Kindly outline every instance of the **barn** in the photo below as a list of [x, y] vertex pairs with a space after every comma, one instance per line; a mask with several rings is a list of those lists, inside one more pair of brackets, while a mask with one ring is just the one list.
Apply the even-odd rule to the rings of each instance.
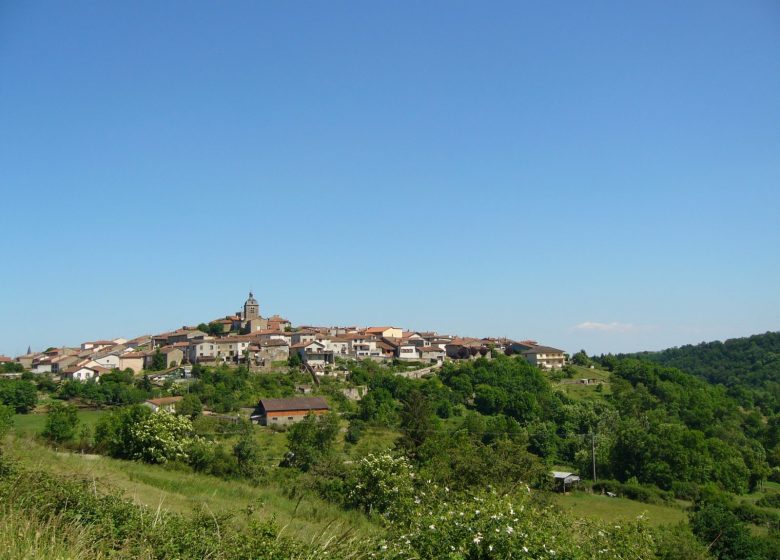
[[328, 405], [322, 397], [300, 397], [298, 398], [261, 399], [257, 411], [252, 415], [252, 419], [265, 426], [282, 426], [294, 423], [303, 420], [310, 412], [316, 415], [327, 413], [330, 409]]

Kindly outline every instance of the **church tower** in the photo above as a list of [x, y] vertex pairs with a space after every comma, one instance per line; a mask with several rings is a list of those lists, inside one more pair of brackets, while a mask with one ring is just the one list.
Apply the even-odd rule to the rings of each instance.
[[244, 321], [249, 321], [260, 317], [259, 309], [259, 305], [257, 301], [253, 298], [253, 294], [250, 290], [249, 296], [244, 305], [244, 309], [243, 318]]

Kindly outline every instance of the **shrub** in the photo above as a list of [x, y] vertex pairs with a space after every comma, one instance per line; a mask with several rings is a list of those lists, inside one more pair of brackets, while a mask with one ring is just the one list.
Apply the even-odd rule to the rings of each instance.
[[369, 513], [385, 514], [393, 518], [410, 511], [413, 494], [413, 474], [412, 469], [407, 459], [403, 457], [395, 457], [387, 453], [378, 455], [370, 454], [360, 459], [354, 473], [348, 483], [347, 503], [351, 506]]
[[61, 444], [67, 443], [74, 439], [80, 422], [78, 416], [77, 409], [71, 405], [58, 402], [53, 402], [49, 407], [45, 427], [42, 433], [43, 437], [54, 443]]

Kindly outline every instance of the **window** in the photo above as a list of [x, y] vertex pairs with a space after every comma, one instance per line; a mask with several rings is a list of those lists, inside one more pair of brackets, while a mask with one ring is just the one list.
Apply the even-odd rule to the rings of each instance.
[[287, 418], [289, 419], [287, 420], [291, 420], [295, 419], [291, 416]]

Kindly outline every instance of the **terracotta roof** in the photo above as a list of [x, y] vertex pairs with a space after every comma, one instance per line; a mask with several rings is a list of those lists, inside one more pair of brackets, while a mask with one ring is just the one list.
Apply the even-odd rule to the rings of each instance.
[[520, 353], [525, 354], [538, 354], [543, 353], [548, 354], [553, 354], [558, 353], [563, 355], [564, 351], [556, 348], [544, 346], [535, 346], [529, 350], [525, 350]]
[[149, 399], [145, 401], [145, 402], [159, 406], [157, 407], [175, 403], [183, 399], [183, 396], [173, 396], [171, 397], [165, 397], [153, 399]]
[[309, 340], [311, 341], [306, 341], [297, 343], [292, 345], [291, 348], [304, 348], [309, 346], [313, 344], [316, 344], [320, 346], [325, 346], [320, 343], [320, 342], [313, 340]]
[[10, 357], [4, 356], [0, 356], [0, 363], [6, 363], [11, 362], [13, 361]]
[[300, 397], [298, 398], [264, 399], [260, 399], [260, 406], [266, 412], [292, 411], [309, 410], [329, 410], [329, 406], [322, 397]]
[[383, 327], [374, 327], [366, 328], [365, 331], [367, 333], [380, 333], [390, 329], [394, 329], [397, 327], [392, 327], [387, 326]]
[[142, 358], [146, 355], [148, 355], [144, 352], [139, 352], [141, 351], [137, 352], [129, 352], [121, 355], [120, 358]]
[[288, 342], [283, 340], [275, 339], [268, 340], [263, 340], [258, 342], [257, 344], [262, 347], [274, 347], [289, 346]]
[[427, 346], [423, 346], [418, 349], [422, 352], [433, 352], [442, 353], [445, 351], [440, 348], [441, 347]]

